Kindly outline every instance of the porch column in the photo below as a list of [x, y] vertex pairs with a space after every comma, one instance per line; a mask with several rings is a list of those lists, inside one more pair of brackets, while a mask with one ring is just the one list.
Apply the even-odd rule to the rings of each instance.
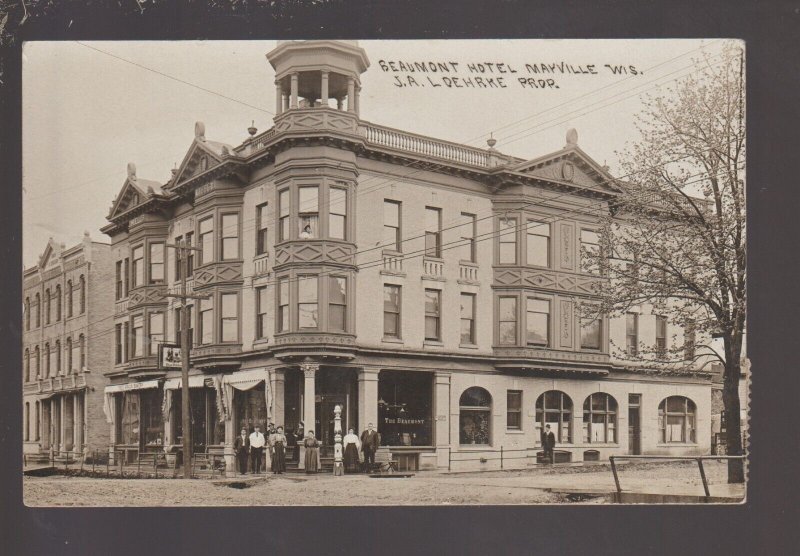
[[275, 115], [277, 116], [281, 114], [283, 107], [283, 95], [282, 88], [280, 82], [276, 81], [275, 83], [276, 89], [276, 94]]
[[347, 102], [348, 106], [348, 110], [347, 111], [352, 113], [355, 112], [355, 83], [353, 78], [348, 78], [348, 98]]
[[[227, 407], [228, 415], [224, 423], [225, 433], [225, 450], [224, 448], [226, 466], [226, 470], [235, 470], [238, 474], [238, 469], [236, 466], [236, 460], [233, 446], [236, 437], [240, 432], [237, 428], [236, 415], [234, 407]], [[222, 388], [226, 390], [226, 398], [230, 400], [233, 406], [234, 395], [233, 388], [230, 384], [223, 384]]]
[[315, 378], [316, 374], [319, 369], [319, 364], [315, 363], [302, 363], [300, 367], [304, 374], [303, 420], [305, 431], [313, 430], [317, 437], [320, 431], [314, 430], [316, 417], [315, 412]]
[[291, 83], [290, 104], [290, 108], [294, 109], [298, 107], [298, 74], [294, 72], [291, 76]]
[[323, 107], [327, 107], [329, 98], [329, 74], [327, 71], [323, 71], [321, 75], [321, 102]]
[[82, 413], [81, 394], [74, 394], [73, 399], [73, 451], [82, 453], [82, 427], [83, 426]]
[[59, 428], [58, 434], [59, 436], [59, 452], [60, 452], [66, 449], [66, 406], [65, 401], [66, 397], [64, 396], [60, 398], [59, 408], [60, 412], [59, 423], [58, 422]]
[[355, 99], [354, 106], [354, 111], [357, 116], [359, 115], [360, 111], [360, 87], [356, 87], [354, 93], [354, 101]]
[[270, 388], [272, 389], [273, 409], [272, 421], [277, 426], [285, 426], [285, 371], [282, 369], [277, 369], [273, 371], [270, 384]]
[[41, 448], [44, 450], [49, 450], [51, 445], [50, 426], [51, 419], [50, 402], [48, 401], [41, 401], [39, 404], [40, 415], [39, 426]]
[[362, 431], [366, 429], [369, 423], [373, 423], [377, 431], [379, 429], [378, 418], [378, 380], [380, 369], [376, 368], [361, 368], [358, 373], [358, 425], [359, 429], [358, 434]]
[[437, 460], [437, 468], [446, 470], [449, 466], [450, 432], [450, 390], [451, 376], [449, 372], [440, 372], [436, 371], [434, 378], [434, 393], [433, 397], [434, 401], [434, 444], [436, 448]]

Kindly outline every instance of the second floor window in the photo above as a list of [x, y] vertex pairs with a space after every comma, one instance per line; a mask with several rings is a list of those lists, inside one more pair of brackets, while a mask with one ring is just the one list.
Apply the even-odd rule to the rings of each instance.
[[[115, 299], [119, 300], [123, 298], [123, 260], [118, 260], [120, 261], [116, 261], [115, 268]], [[70, 311], [70, 304], [68, 301], [68, 314]], [[72, 296], [68, 292], [68, 296]]]
[[300, 239], [308, 239], [320, 237], [318, 228], [319, 222], [319, 188], [316, 186], [305, 186], [299, 188], [298, 207], [298, 221], [299, 227], [298, 231]]
[[223, 214], [221, 218], [221, 260], [234, 260], [239, 258], [239, 218], [238, 214]]
[[278, 332], [284, 332], [289, 330], [289, 283], [287, 278], [278, 279], [278, 299], [277, 326]]
[[662, 358], [666, 357], [667, 345], [667, 317], [658, 315], [660, 316], [656, 316], [656, 353], [657, 357]]
[[401, 203], [398, 201], [388, 200], [384, 200], [383, 211], [383, 231], [382, 244], [385, 249], [401, 252], [402, 250], [400, 220], [401, 222]]
[[347, 192], [345, 189], [332, 187], [329, 191], [329, 237], [333, 239], [346, 239], [346, 225], [347, 203]]
[[285, 189], [279, 192], [279, 198], [278, 202], [279, 206], [279, 241], [285, 241], [290, 239], [290, 232], [289, 228], [290, 216], [290, 189]]
[[85, 337], [82, 333], [79, 337], [79, 365], [77, 370], [81, 371], [86, 368], [86, 344]]
[[466, 213], [461, 213], [460, 237], [461, 241], [460, 248], [460, 261], [476, 262], [476, 226], [477, 220], [475, 215]]
[[318, 328], [318, 278], [315, 276], [300, 276], [298, 279], [298, 327], [302, 329]]
[[[194, 255], [195, 251], [190, 249], [182, 252], [179, 248], [174, 250], [175, 272], [175, 280], [178, 281], [182, 280], [182, 275], [184, 262], [181, 258], [182, 254], [186, 257], [187, 279], [192, 277], [193, 273], [194, 259]], [[187, 248], [192, 246], [193, 236], [193, 232], [189, 232], [184, 236], [177, 236], [175, 239], [175, 245], [179, 246], [184, 244]]]
[[144, 339], [143, 316], [137, 315], [132, 318], [131, 349], [131, 353], [133, 357], [141, 357], [144, 353]]
[[592, 315], [588, 315], [584, 316], [581, 316], [581, 348], [584, 349], [599, 350], [601, 346], [602, 327], [601, 320], [598, 316]]
[[584, 271], [591, 274], [600, 274], [600, 270], [601, 266], [598, 259], [600, 252], [600, 239], [598, 233], [590, 230], [581, 230], [580, 236], [582, 265]]
[[441, 258], [441, 208], [426, 207], [425, 218], [425, 255], [430, 257]]
[[224, 293], [220, 295], [221, 307], [221, 316], [220, 320], [221, 332], [221, 342], [239, 342], [238, 321], [238, 294], [234, 293]]
[[384, 308], [383, 312], [384, 316], [384, 336], [391, 338], [400, 338], [401, 329], [400, 324], [401, 294], [401, 286], [388, 284], [384, 286]]
[[425, 340], [430, 340], [439, 341], [441, 338], [441, 308], [440, 304], [441, 298], [441, 290], [425, 289]]
[[144, 250], [142, 245], [133, 248], [132, 253], [132, 283], [133, 287], [141, 286], [144, 282], [144, 262], [143, 260]]
[[199, 344], [209, 344], [213, 343], [213, 299], [200, 299], [199, 302]]
[[200, 264], [205, 264], [213, 261], [214, 256], [213, 251], [214, 247], [213, 242], [213, 217], [210, 216], [200, 221], [199, 226], [199, 248], [201, 249], [200, 254]]
[[548, 267], [549, 263], [550, 239], [550, 226], [547, 224], [530, 220], [528, 222], [526, 239], [527, 243], [527, 256], [526, 263], [529, 265]]
[[158, 345], [164, 342], [164, 313], [150, 313], [149, 318], [149, 342], [148, 355], [158, 355]]
[[517, 260], [517, 218], [503, 218], [500, 220], [499, 241], [499, 253], [498, 260], [499, 264], [516, 264]]
[[266, 338], [267, 332], [267, 320], [268, 316], [267, 309], [267, 296], [268, 290], [266, 286], [256, 289], [256, 339], [261, 339]]
[[545, 346], [549, 345], [550, 302], [546, 300], [534, 298], [527, 298], [527, 304], [526, 341], [528, 345]]
[[149, 277], [150, 283], [156, 283], [163, 282], [165, 278], [164, 269], [164, 243], [151, 243], [149, 246]]
[[330, 276], [329, 279], [329, 308], [329, 328], [331, 331], [346, 332], [347, 316], [347, 277]]
[[461, 302], [460, 306], [461, 320], [461, 333], [460, 343], [470, 345], [475, 344], [475, 294], [469, 293], [461, 293]]
[[638, 351], [638, 314], [630, 312], [626, 314], [626, 353], [631, 356], [637, 355]]
[[498, 340], [500, 345], [515, 345], [517, 342], [517, 297], [500, 297], [498, 303]]
[[123, 343], [124, 339], [123, 332], [123, 323], [119, 323], [115, 325], [115, 364], [121, 364], [123, 361]]
[[256, 255], [266, 254], [268, 250], [268, 204], [264, 203], [256, 207]]

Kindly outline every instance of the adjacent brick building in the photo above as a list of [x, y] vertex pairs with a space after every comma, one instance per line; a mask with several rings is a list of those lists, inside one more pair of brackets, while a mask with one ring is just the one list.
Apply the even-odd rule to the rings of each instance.
[[35, 266], [25, 269], [23, 275], [23, 453], [76, 458], [94, 451], [106, 452], [109, 440], [108, 426], [103, 411], [103, 391], [107, 381], [104, 374], [111, 366], [112, 348], [107, 330], [113, 310], [113, 270], [109, 245], [93, 241], [86, 233], [82, 242], [68, 249], [51, 238]]
[[710, 377], [687, 362], [684, 368], [649, 370], [614, 357], [611, 347], [640, 342], [668, 346], [691, 340], [650, 307], [637, 307], [631, 320], [587, 317], [580, 309], [597, 303], [603, 276], [582, 265], [582, 252], [598, 248], [601, 218], [618, 194], [607, 171], [580, 148], [572, 130], [563, 149], [529, 160], [504, 155], [493, 148], [480, 149], [381, 126], [359, 119], [360, 75], [370, 66], [365, 51], [350, 41], [283, 42], [267, 56], [275, 71], [276, 114], [274, 127], [235, 146], [211, 141], [200, 122], [181, 165], [166, 184], [137, 177], [134, 165], [114, 202], [106, 226], [115, 267], [114, 364], [107, 368], [111, 442], [118, 451], [175, 451], [180, 445], [180, 372], [158, 366], [158, 344], [179, 342], [178, 303], [167, 295], [179, 288], [180, 270], [171, 245], [184, 240], [199, 248], [190, 261], [189, 291], [210, 298], [191, 302], [192, 364], [190, 375], [193, 449], [225, 453], [231, 465], [235, 431], [271, 421], [293, 430], [301, 421], [323, 442], [323, 455], [332, 451], [334, 405], [342, 405], [344, 426], [360, 430], [373, 422], [401, 467], [427, 469], [498, 468], [501, 449], [507, 466], [535, 462], [542, 428], [549, 423], [557, 435], [557, 460], [581, 461], [621, 453], [701, 454], [710, 451]]

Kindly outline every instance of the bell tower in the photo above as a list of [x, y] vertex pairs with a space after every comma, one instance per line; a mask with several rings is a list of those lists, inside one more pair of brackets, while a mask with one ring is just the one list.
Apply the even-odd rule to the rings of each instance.
[[276, 98], [275, 120], [285, 113], [294, 110], [317, 109], [330, 109], [346, 112], [358, 117], [359, 111], [360, 76], [369, 66], [369, 61], [363, 48], [359, 47], [357, 41], [311, 40], [307, 41], [278, 41], [277, 47], [266, 55], [275, 72]]

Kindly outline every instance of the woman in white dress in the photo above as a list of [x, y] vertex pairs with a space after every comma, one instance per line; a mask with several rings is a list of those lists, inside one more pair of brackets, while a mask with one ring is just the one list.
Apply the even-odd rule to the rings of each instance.
[[348, 473], [355, 473], [359, 471], [359, 455], [361, 446], [361, 442], [358, 436], [354, 433], [354, 429], [350, 428], [347, 435], [343, 439], [343, 444], [344, 452], [343, 456], [345, 472]]

